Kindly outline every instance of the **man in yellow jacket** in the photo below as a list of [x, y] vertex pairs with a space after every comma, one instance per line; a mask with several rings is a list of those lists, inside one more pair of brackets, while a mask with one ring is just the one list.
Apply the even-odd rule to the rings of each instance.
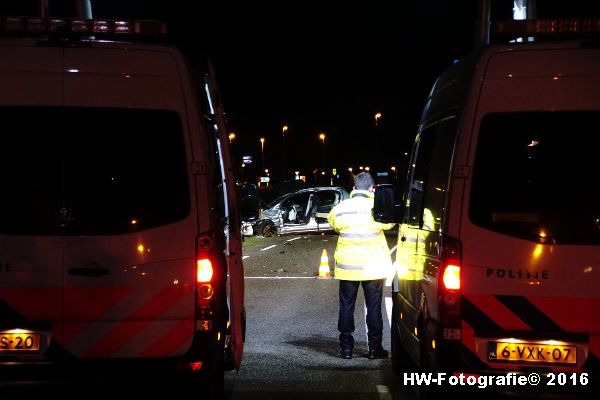
[[363, 172], [356, 175], [354, 189], [348, 199], [335, 206], [328, 215], [327, 219], [331, 226], [339, 235], [335, 255], [335, 278], [339, 280], [339, 300], [340, 304], [338, 325], [341, 356], [347, 360], [353, 357], [354, 339], [352, 335], [355, 330], [354, 317], [355, 304], [359, 286], [362, 285], [367, 309], [366, 320], [368, 331], [369, 359], [387, 358], [388, 352], [382, 347], [383, 330], [382, 303], [384, 280], [391, 273], [392, 265], [390, 253], [383, 230], [391, 229], [395, 224], [384, 224], [374, 221], [372, 214], [374, 202], [373, 178], [369, 173]]

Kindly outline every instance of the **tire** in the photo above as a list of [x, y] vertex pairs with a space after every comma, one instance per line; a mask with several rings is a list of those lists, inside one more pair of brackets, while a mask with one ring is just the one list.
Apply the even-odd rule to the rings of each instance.
[[[432, 385], [430, 386], [420, 386], [416, 396], [420, 400], [439, 400], [448, 398], [448, 392], [443, 390], [441, 386]], [[431, 363], [425, 339], [421, 337], [420, 344], [420, 372], [425, 373], [434, 373], [438, 372], [435, 363]], [[418, 325], [420, 332], [425, 332], [423, 324], [424, 318], [421, 316], [419, 325]]]
[[414, 372], [415, 368], [415, 365], [401, 341], [400, 335], [398, 331], [397, 321], [397, 307], [394, 303], [392, 310], [391, 325], [391, 361], [394, 374], [400, 376], [406, 372]]
[[277, 232], [276, 228], [273, 222], [269, 220], [265, 220], [260, 226], [260, 232], [263, 237], [270, 237], [274, 236]]
[[220, 367], [215, 365], [216, 369], [211, 372], [208, 383], [207, 382], [208, 388], [209, 399], [223, 399], [225, 394], [224, 385], [224, 374], [222, 362]]
[[[214, 346], [216, 350], [211, 362], [210, 369], [205, 379], [206, 386], [209, 399], [223, 399], [225, 392], [224, 387], [225, 383], [224, 374], [225, 365], [224, 354], [224, 340], [216, 340], [216, 334]], [[225, 330], [223, 326], [217, 329], [222, 332], [225, 337]]]

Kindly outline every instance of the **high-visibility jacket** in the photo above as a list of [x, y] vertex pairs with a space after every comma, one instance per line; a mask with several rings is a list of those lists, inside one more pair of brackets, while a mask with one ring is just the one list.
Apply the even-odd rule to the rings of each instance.
[[391, 229], [395, 224], [385, 224], [377, 222], [373, 219], [372, 210], [374, 203], [374, 196], [371, 192], [362, 190], [355, 190], [350, 193], [350, 198], [341, 202], [332, 209], [327, 218], [330, 225], [339, 235], [337, 245], [334, 256], [335, 260], [335, 278], [342, 280], [360, 281], [386, 278], [392, 272], [392, 265], [390, 253], [383, 230]]

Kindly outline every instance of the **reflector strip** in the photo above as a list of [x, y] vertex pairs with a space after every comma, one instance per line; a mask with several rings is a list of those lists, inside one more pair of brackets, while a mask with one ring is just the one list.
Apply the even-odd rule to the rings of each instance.
[[484, 315], [492, 316], [494, 320], [502, 329], [521, 330], [529, 331], [531, 329], [524, 321], [519, 318], [493, 295], [470, 295], [469, 298]]
[[564, 330], [552, 320], [546, 316], [543, 312], [536, 307], [523, 296], [517, 296], [497, 295], [496, 298], [501, 302], [512, 312], [522, 320], [527, 322], [535, 331], [548, 332], [563, 332]]

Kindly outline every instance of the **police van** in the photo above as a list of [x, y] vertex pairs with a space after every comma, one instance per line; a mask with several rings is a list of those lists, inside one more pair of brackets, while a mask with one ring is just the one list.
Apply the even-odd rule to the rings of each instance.
[[[473, 383], [478, 377], [538, 374], [541, 380], [535, 391], [589, 392], [600, 370], [600, 207], [597, 128], [600, 117], [600, 20], [596, 18], [497, 21], [493, 37], [502, 37], [506, 41], [484, 45], [446, 70], [435, 82], [425, 104], [408, 167], [406, 185], [402, 193], [385, 184], [376, 193], [375, 217], [382, 222], [400, 222], [395, 261], [396, 271], [392, 286], [391, 348], [393, 369], [397, 373], [442, 371], [451, 374], [471, 374]], [[431, 394], [433, 386], [420, 386], [420, 394]], [[521, 385], [496, 388], [502, 390], [524, 390]]]
[[4, 37], [0, 41], [0, 368], [24, 365], [41, 366], [115, 361], [114, 365], [141, 366], [160, 365], [206, 377], [216, 393], [223, 390], [223, 369], [239, 368], [242, 359], [245, 324], [243, 270], [237, 201], [222, 109], [212, 67], [196, 74], [175, 46], [138, 41], [147, 33], [154, 39], [166, 30], [163, 24], [152, 21], [102, 20], [20, 17], [3, 17], [0, 22]]

